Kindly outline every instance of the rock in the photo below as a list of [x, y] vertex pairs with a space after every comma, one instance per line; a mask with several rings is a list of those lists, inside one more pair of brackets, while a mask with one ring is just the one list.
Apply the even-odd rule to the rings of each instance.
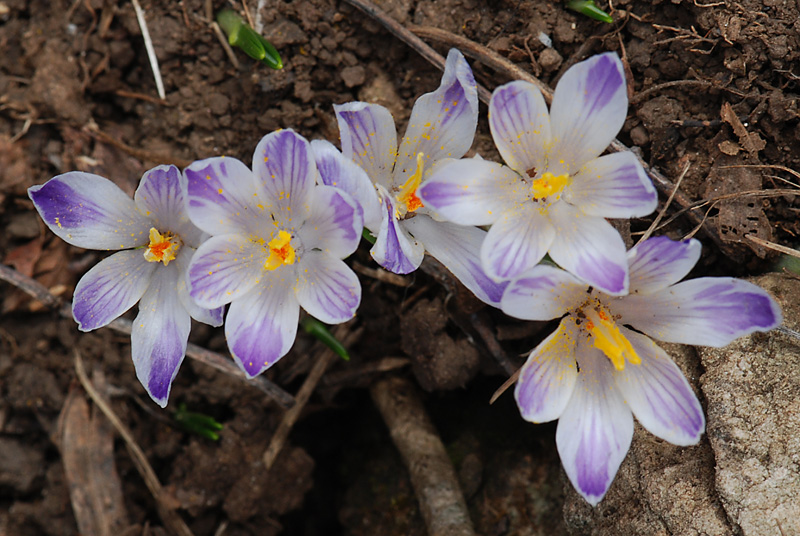
[[[740, 527], [742, 533], [751, 536], [782, 534], [800, 534], [800, 448], [800, 342], [779, 331], [742, 338], [723, 349], [701, 348], [700, 355], [706, 371], [701, 380], [702, 389], [708, 403], [707, 418], [707, 433], [716, 461], [716, 487], [728, 517]], [[800, 329], [800, 281], [772, 273], [753, 281], [773, 294], [783, 310], [785, 327], [795, 330]]]
[[561, 66], [563, 59], [561, 55], [553, 48], [545, 48], [540, 54], [538, 60], [540, 65], [545, 72], [551, 72], [557, 70]]
[[359, 66], [347, 67], [341, 71], [341, 76], [346, 86], [351, 88], [365, 84], [366, 74], [364, 67], [357, 65]]

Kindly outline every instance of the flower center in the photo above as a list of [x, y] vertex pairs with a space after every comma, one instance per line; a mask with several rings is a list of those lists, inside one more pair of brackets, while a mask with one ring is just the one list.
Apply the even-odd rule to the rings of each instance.
[[424, 165], [424, 154], [421, 152], [416, 156], [417, 164], [416, 170], [401, 187], [397, 199], [399, 203], [398, 209], [403, 217], [409, 212], [413, 212], [424, 206], [420, 199], [417, 197], [416, 192], [421, 183]]
[[283, 265], [289, 265], [294, 264], [296, 257], [295, 249], [291, 245], [291, 235], [287, 231], [280, 230], [277, 237], [273, 238], [268, 244], [270, 253], [264, 265], [265, 270], [273, 271]]
[[592, 337], [593, 345], [604, 353], [609, 359], [617, 370], [622, 371], [625, 366], [625, 360], [637, 365], [641, 363], [641, 359], [633, 348], [629, 340], [622, 334], [612, 318], [603, 308], [592, 308], [585, 311], [586, 315], [585, 328]]
[[162, 262], [165, 266], [176, 258], [176, 254], [181, 245], [181, 241], [179, 237], [169, 232], [162, 234], [155, 228], [151, 228], [149, 232], [149, 244], [144, 252], [145, 259], [149, 262]]
[[533, 198], [539, 200], [555, 195], [560, 196], [561, 191], [566, 187], [570, 180], [569, 174], [554, 175], [550, 172], [545, 172], [540, 178], [533, 181], [531, 187]]

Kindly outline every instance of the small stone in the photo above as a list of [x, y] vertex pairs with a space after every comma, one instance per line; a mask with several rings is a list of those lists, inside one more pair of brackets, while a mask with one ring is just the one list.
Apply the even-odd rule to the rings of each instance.
[[554, 48], [545, 48], [540, 54], [538, 60], [544, 71], [549, 72], [554, 71], [560, 67], [563, 61], [562, 57]]
[[650, 140], [649, 135], [646, 128], [640, 124], [635, 127], [631, 129], [630, 134], [631, 139], [634, 145], [641, 147], [646, 145]]
[[366, 73], [364, 68], [359, 65], [347, 67], [342, 70], [341, 76], [345, 84], [349, 89], [357, 86], [363, 85], [366, 79]]

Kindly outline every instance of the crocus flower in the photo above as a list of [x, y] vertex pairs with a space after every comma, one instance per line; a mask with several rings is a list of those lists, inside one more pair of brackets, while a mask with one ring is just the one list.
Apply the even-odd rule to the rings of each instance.
[[255, 151], [252, 171], [239, 160], [223, 157], [211, 158], [193, 163], [184, 171], [188, 185], [188, 211], [193, 223], [213, 236], [199, 248], [189, 267], [190, 293], [197, 302], [206, 307], [217, 307], [230, 303], [225, 325], [228, 346], [236, 361], [250, 378], [258, 375], [288, 352], [295, 340], [300, 307], [323, 322], [333, 324], [344, 322], [353, 317], [360, 302], [361, 288], [357, 276], [342, 260], [356, 250], [364, 224], [357, 204], [348, 194], [332, 187], [314, 184], [318, 173], [309, 144], [303, 137], [288, 129], [272, 133], [262, 138]]
[[563, 466], [575, 489], [594, 506], [605, 494], [629, 448], [633, 433], [632, 413], [646, 430], [676, 445], [692, 445], [698, 441], [706, 425], [700, 404], [675, 362], [649, 337], [667, 342], [720, 347], [741, 336], [778, 327], [782, 320], [779, 308], [764, 290], [750, 283], [732, 278], [706, 277], [676, 283], [688, 273], [700, 257], [700, 243], [695, 240], [675, 242], [663, 236], [644, 241], [626, 254], [630, 275], [630, 294], [615, 298], [586, 285], [567, 272], [548, 265], [538, 265], [511, 282], [504, 295], [501, 308], [509, 315], [524, 319], [545, 320], [564, 316], [557, 330], [534, 349], [521, 371], [514, 393], [523, 418], [536, 423], [559, 419], [555, 438]]
[[481, 251], [483, 267], [488, 275], [498, 281], [513, 278], [535, 265], [548, 253], [556, 263], [589, 284], [610, 294], [625, 294], [628, 288], [628, 271], [624, 262], [625, 246], [619, 234], [604, 218], [625, 218], [647, 215], [656, 208], [657, 192], [633, 154], [626, 152], [600, 156], [623, 125], [628, 105], [623, 67], [616, 54], [608, 53], [593, 57], [570, 68], [561, 79], [555, 91], [549, 115], [542, 93], [533, 85], [523, 81], [512, 82], [495, 89], [489, 107], [490, 128], [496, 145], [508, 167], [492, 162], [474, 159], [452, 161], [436, 169], [419, 191], [420, 200], [448, 220], [465, 225], [492, 225]]
[[314, 142], [313, 146], [323, 182], [347, 191], [361, 204], [367, 229], [377, 236], [371, 255], [380, 265], [394, 273], [407, 274], [418, 268], [426, 251], [441, 262], [468, 288], [485, 302], [498, 306], [505, 285], [494, 282], [483, 272], [479, 254], [486, 232], [473, 226], [463, 226], [444, 221], [425, 207], [417, 195], [417, 190], [439, 161], [446, 158], [461, 158], [471, 145], [477, 125], [478, 105], [476, 85], [470, 68], [462, 54], [453, 48], [448, 55], [441, 85], [436, 91], [421, 96], [414, 105], [407, 130], [398, 147], [395, 123], [389, 111], [380, 105], [357, 102], [334, 106], [339, 125], [343, 155], [358, 166], [343, 166], [336, 157], [337, 150], [328, 142]]
[[81, 278], [74, 292], [73, 315], [81, 331], [90, 331], [108, 324], [139, 302], [139, 310], [132, 327], [131, 348], [133, 361], [138, 378], [153, 400], [162, 407], [166, 406], [171, 386], [185, 354], [192, 318], [214, 326], [222, 325], [222, 309], [198, 307], [188, 296], [186, 273], [191, 257], [204, 238], [203, 233], [190, 222], [185, 207], [183, 176], [175, 166], [159, 166], [145, 173], [132, 199], [108, 179], [89, 173], [71, 172], [60, 175], [41, 185], [30, 187], [28, 193], [43, 220], [54, 233], [67, 242], [81, 248], [119, 251], [101, 261]]

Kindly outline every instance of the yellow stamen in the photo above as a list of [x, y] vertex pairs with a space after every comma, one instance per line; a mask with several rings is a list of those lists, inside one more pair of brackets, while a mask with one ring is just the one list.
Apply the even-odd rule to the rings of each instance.
[[626, 360], [633, 364], [637, 365], [641, 363], [641, 359], [633, 348], [630, 342], [621, 332], [607, 312], [601, 309], [592, 309], [587, 312], [586, 330], [591, 334], [594, 346], [603, 352], [609, 359], [618, 371], [624, 370]]
[[564, 174], [556, 176], [550, 172], [546, 172], [538, 179], [534, 180], [531, 187], [534, 199], [543, 199], [560, 193], [569, 182], [570, 178], [568, 174]]
[[280, 230], [277, 237], [273, 239], [267, 244], [271, 253], [265, 262], [264, 267], [267, 270], [272, 271], [283, 265], [289, 265], [294, 264], [296, 257], [295, 249], [291, 245], [291, 234], [285, 231]]
[[417, 163], [417, 167], [415, 173], [409, 177], [407, 181], [401, 186], [399, 194], [397, 198], [400, 204], [400, 210], [402, 216], [409, 212], [413, 212], [419, 208], [424, 206], [420, 199], [416, 195], [416, 189], [420, 186], [424, 167], [424, 155], [421, 151], [416, 157]]
[[181, 243], [180, 238], [167, 231], [162, 235], [157, 229], [151, 228], [149, 232], [149, 244], [147, 248], [144, 252], [145, 259], [149, 262], [162, 262], [165, 266], [176, 258], [176, 254], [180, 247]]

